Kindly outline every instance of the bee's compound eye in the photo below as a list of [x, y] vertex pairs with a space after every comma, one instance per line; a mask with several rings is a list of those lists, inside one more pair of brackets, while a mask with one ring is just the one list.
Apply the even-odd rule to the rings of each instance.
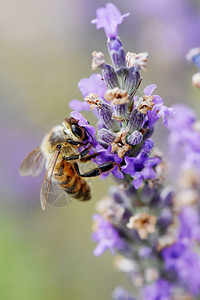
[[59, 143], [56, 147], [57, 150], [60, 150], [62, 147], [61, 143], [60, 145]]
[[82, 137], [83, 136], [83, 132], [80, 126], [76, 125], [77, 124], [72, 124], [71, 127], [73, 134], [74, 134], [78, 137]]

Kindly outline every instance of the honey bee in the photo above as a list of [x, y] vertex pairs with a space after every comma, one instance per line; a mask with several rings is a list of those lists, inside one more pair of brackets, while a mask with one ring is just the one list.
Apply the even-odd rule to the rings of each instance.
[[[67, 195], [68, 203], [74, 198], [83, 201], [91, 200], [91, 189], [89, 183], [82, 177], [94, 177], [111, 170], [115, 167], [116, 163], [112, 162], [106, 162], [91, 170], [85, 173], [81, 174], [79, 168], [78, 162], [82, 161], [83, 162], [89, 161], [99, 155], [99, 153], [95, 153], [90, 155], [88, 154], [93, 145], [89, 136], [93, 138], [85, 127], [79, 126], [77, 120], [71, 117], [65, 119], [63, 123], [52, 128], [50, 132], [46, 134], [40, 146], [33, 150], [23, 161], [19, 170], [20, 175], [25, 176], [31, 175], [32, 176], [38, 176], [42, 171], [45, 166], [46, 170], [46, 174], [40, 190], [40, 196], [41, 206], [44, 211], [46, 207], [50, 195], [51, 197], [54, 205], [60, 196], [51, 190], [59, 190], [59, 193]], [[79, 151], [79, 146], [83, 146], [84, 150]]]

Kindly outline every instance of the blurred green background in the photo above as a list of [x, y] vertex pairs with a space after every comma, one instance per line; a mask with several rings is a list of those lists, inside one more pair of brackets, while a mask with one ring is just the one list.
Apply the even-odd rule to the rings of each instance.
[[[1, 68], [0, 72], [1, 86], [0, 93], [1, 97], [0, 122], [1, 133], [0, 180], [1, 207], [0, 212], [0, 299], [39, 299], [74, 299], [79, 300], [94, 299], [98, 300], [110, 299], [110, 295], [115, 286], [122, 285], [129, 288], [123, 275], [116, 272], [112, 266], [112, 256], [108, 253], [96, 259], [93, 255], [95, 244], [91, 240], [91, 226], [96, 202], [105, 196], [112, 182], [111, 178], [105, 181], [97, 179], [92, 180], [93, 200], [87, 203], [79, 203], [75, 201], [67, 208], [57, 209], [49, 206], [45, 212], [40, 209], [39, 192], [44, 174], [36, 178], [22, 178], [17, 174], [20, 163], [29, 152], [40, 144], [42, 138], [54, 125], [60, 124], [65, 116], [69, 115], [68, 100], [83, 99], [77, 85], [80, 79], [91, 75], [91, 54], [95, 49], [104, 52], [107, 59], [106, 39], [102, 30], [97, 31], [90, 21], [95, 18], [95, 10], [107, 1], [81, 0], [28, 0], [0, 0], [1, 5], [0, 16], [0, 46]], [[139, 2], [130, 0], [122, 1], [114, 1], [123, 13], [130, 11], [131, 15], [118, 30], [126, 51], [140, 52], [149, 51], [148, 71], [143, 73], [144, 80], [140, 91], [148, 84], [155, 83], [159, 86], [157, 91], [169, 106], [174, 102], [185, 102], [200, 112], [199, 93], [191, 84], [191, 76], [196, 70], [185, 62], [185, 54], [191, 47], [200, 46], [199, 26], [200, 22], [200, 6], [199, 1], [182, 0], [175, 3], [170, 0], [154, 1], [143, 0]], [[167, 130], [156, 132], [156, 144], [165, 150]], [[91, 123], [95, 125], [95, 120], [91, 113], [83, 113]]]

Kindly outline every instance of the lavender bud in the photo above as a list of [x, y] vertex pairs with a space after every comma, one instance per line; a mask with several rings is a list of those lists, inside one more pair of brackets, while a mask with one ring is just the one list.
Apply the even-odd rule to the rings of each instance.
[[166, 208], [162, 210], [160, 215], [157, 221], [157, 224], [160, 230], [163, 231], [167, 229], [172, 222], [173, 220], [173, 218], [171, 210], [167, 208]]
[[173, 199], [174, 195], [174, 191], [172, 187], [170, 186], [166, 186], [168, 187], [165, 187], [161, 194], [161, 203], [162, 207], [169, 206], [173, 205], [172, 204]]
[[135, 145], [139, 144], [143, 141], [143, 137], [142, 133], [136, 130], [130, 134], [127, 139], [127, 142], [131, 145]]
[[113, 106], [115, 114], [115, 117], [120, 119], [121, 117], [122, 119], [127, 117], [128, 108], [128, 104], [126, 102], [125, 104], [115, 105]]
[[144, 141], [152, 136], [152, 135], [154, 131], [154, 127], [150, 127], [152, 128], [148, 128], [146, 129], [144, 134], [143, 135], [143, 139]]
[[111, 188], [109, 190], [109, 194], [113, 199], [116, 203], [121, 204], [125, 203], [124, 202], [124, 196], [123, 194], [119, 192], [119, 190], [117, 186], [111, 186]]
[[130, 116], [129, 122], [128, 127], [129, 125], [129, 131], [132, 132], [136, 130], [140, 130], [142, 126], [144, 119], [144, 114], [141, 113], [137, 111], [137, 109], [133, 110]]
[[140, 75], [138, 67], [131, 67], [128, 71], [128, 73], [125, 78], [124, 82], [125, 86], [125, 88], [127, 91], [129, 95], [133, 93], [134, 93], [134, 92], [137, 88], [140, 81]]
[[126, 62], [125, 53], [121, 42], [118, 38], [113, 37], [108, 40], [108, 48], [112, 62], [117, 73], [120, 76], [124, 75], [124, 71], [126, 73], [127, 71], [126, 66]]
[[115, 132], [119, 131], [120, 130], [120, 126], [118, 122], [117, 121], [112, 119], [113, 112], [110, 106], [111, 105], [106, 104], [102, 104], [102, 108], [100, 110], [99, 114], [101, 118], [106, 126], [108, 128]]
[[154, 189], [151, 188], [147, 185], [145, 185], [143, 189], [141, 191], [141, 199], [142, 203], [147, 204], [149, 204], [155, 196], [155, 193]]
[[98, 132], [98, 136], [100, 140], [108, 144], [112, 143], [115, 139], [117, 135], [113, 132], [104, 128], [100, 129]]
[[108, 89], [112, 89], [119, 86], [119, 82], [117, 76], [113, 67], [107, 64], [103, 67], [102, 75], [104, 79], [105, 83], [108, 88]]

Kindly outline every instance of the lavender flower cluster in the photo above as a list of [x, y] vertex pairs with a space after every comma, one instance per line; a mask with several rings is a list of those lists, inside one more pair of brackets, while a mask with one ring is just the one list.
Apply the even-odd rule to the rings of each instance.
[[[101, 68], [102, 74], [95, 73], [89, 78], [82, 79], [78, 85], [85, 101], [71, 100], [70, 107], [75, 110], [70, 115], [80, 121], [79, 125], [86, 127], [92, 137], [93, 151], [99, 154], [94, 160], [98, 165], [107, 162], [113, 162], [114, 169], [100, 175], [104, 180], [111, 172], [118, 184], [110, 188], [109, 195], [97, 203], [98, 214], [94, 215], [94, 231], [92, 238], [97, 244], [94, 254], [98, 256], [108, 249], [115, 255], [115, 266], [127, 275], [132, 285], [132, 291], [129, 292], [118, 286], [113, 293], [113, 300], [134, 300], [138, 299], [159, 300], [181, 300], [200, 299], [200, 258], [199, 254], [200, 230], [200, 218], [199, 183], [193, 167], [200, 168], [200, 126], [193, 111], [184, 105], [177, 105], [171, 108], [165, 106], [160, 96], [153, 94], [157, 85], [151, 84], [144, 89], [143, 94], [137, 92], [142, 80], [141, 73], [146, 68], [148, 53], [125, 53], [122, 43], [118, 35], [118, 27], [129, 14], [122, 15], [114, 4], [108, 3], [105, 7], [97, 10], [96, 19], [91, 22], [98, 28], [103, 28], [107, 38], [107, 43], [112, 65], [106, 63], [102, 52], [93, 51], [92, 69]], [[154, 148], [154, 143], [151, 137], [160, 117], [170, 131], [170, 145], [176, 152], [182, 149], [185, 170], [181, 178], [179, 187], [176, 191], [170, 186], [164, 186], [165, 175], [167, 168], [167, 164], [158, 148]], [[95, 128], [89, 124], [79, 111], [92, 110], [98, 120], [97, 127], [97, 135]], [[200, 53], [199, 48], [188, 54], [188, 59], [198, 66], [200, 61]]]

